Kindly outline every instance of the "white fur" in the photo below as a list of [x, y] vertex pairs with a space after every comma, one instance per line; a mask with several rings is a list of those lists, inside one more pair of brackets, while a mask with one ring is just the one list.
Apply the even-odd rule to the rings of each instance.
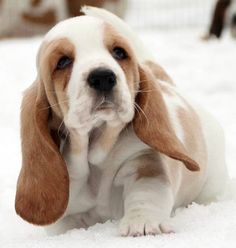
[[173, 95], [163, 94], [167, 107], [169, 116], [171, 120], [174, 125], [173, 125], [175, 132], [182, 143], [184, 143], [184, 140], [185, 136], [183, 128], [181, 124], [181, 120], [179, 118], [177, 114], [177, 110], [181, 107], [187, 108], [186, 107], [179, 97], [175, 96], [177, 95]]
[[[207, 143], [209, 160], [208, 171], [200, 178], [196, 177], [192, 185], [185, 187], [183, 191], [179, 190], [190, 175], [180, 162], [176, 162], [176, 173], [171, 180], [169, 176], [170, 168], [165, 156], [158, 154], [156, 160], [163, 168], [163, 175], [153, 178], [142, 178], [137, 180], [137, 169], [140, 165], [138, 156], [143, 156], [149, 151], [149, 147], [138, 139], [131, 127], [123, 130], [116, 141], [108, 152], [101, 150], [99, 140], [88, 149], [88, 143], [90, 132], [95, 128], [102, 128], [102, 123], [108, 123], [112, 126], [120, 125], [120, 129], [134, 117], [133, 100], [127, 87], [125, 75], [120, 67], [111, 56], [103, 45], [103, 26], [104, 20], [109, 22], [125, 36], [129, 38], [130, 42], [141, 61], [145, 60], [144, 46], [138, 41], [131, 30], [119, 19], [106, 11], [88, 7], [83, 9], [85, 13], [95, 17], [86, 16], [67, 20], [59, 24], [49, 32], [44, 40], [49, 41], [63, 37], [67, 38], [76, 46], [76, 56], [71, 77], [69, 81], [68, 96], [70, 101], [68, 114], [65, 118], [65, 123], [68, 129], [76, 130], [73, 142], [81, 145], [79, 154], [74, 154], [69, 146], [65, 146], [64, 155], [67, 162], [70, 181], [70, 197], [65, 216], [47, 229], [50, 234], [60, 233], [72, 228], [89, 226], [98, 222], [103, 222], [109, 219], [121, 219], [119, 230], [121, 235], [128, 235], [135, 236], [149, 234], [169, 233], [173, 230], [167, 225], [172, 211], [178, 206], [185, 206], [195, 199], [203, 202], [215, 197], [221, 189], [216, 187], [219, 175], [224, 173], [224, 179], [228, 176], [225, 167], [222, 136], [219, 136], [219, 128], [208, 114], [195, 107], [201, 120], [205, 138]], [[90, 70], [101, 64], [111, 68], [116, 74], [118, 79], [116, 99], [127, 110], [116, 113], [89, 113], [94, 104], [92, 94], [82, 75], [86, 76]], [[176, 114], [177, 106], [185, 107], [185, 102], [181, 100], [176, 92], [175, 96], [165, 96], [165, 101], [171, 118], [171, 122], [179, 138], [183, 142], [184, 130]], [[170, 86], [175, 93], [175, 87]], [[198, 199], [196, 196], [202, 191]], [[203, 180], [205, 184], [202, 188]]]
[[[69, 39], [75, 47], [76, 53], [71, 76], [68, 85], [69, 106], [70, 105], [68, 114], [65, 119], [65, 122], [68, 127], [78, 129], [85, 134], [98, 124], [104, 121], [109, 121], [110, 124], [117, 125], [121, 123], [126, 123], [132, 120], [134, 113], [133, 104], [126, 80], [124, 72], [118, 64], [112, 57], [103, 43], [104, 21], [95, 17], [83, 16], [69, 19], [58, 24], [45, 36], [45, 41], [49, 42], [56, 39], [65, 38]], [[91, 71], [101, 66], [112, 70], [115, 74], [117, 78], [116, 93], [115, 97], [117, 104], [117, 109], [124, 109], [116, 113], [113, 112], [109, 113], [95, 112], [92, 116], [89, 112], [93, 111], [92, 108], [100, 103], [94, 103], [93, 91], [88, 84], [86, 80]]]
[[85, 6], [85, 7], [82, 8], [82, 11], [88, 16], [93, 16], [105, 21], [115, 27], [118, 32], [124, 37], [129, 40], [130, 43], [136, 52], [137, 60], [141, 63], [148, 60], [154, 60], [154, 58], [152, 55], [144, 45], [142, 41], [141, 40], [131, 28], [123, 21], [119, 18], [113, 14], [103, 9], [99, 9], [99, 8]]
[[167, 232], [162, 226], [165, 222], [169, 220], [172, 210], [174, 203], [173, 194], [169, 185], [168, 181], [164, 178], [143, 178], [137, 181], [134, 176], [126, 178], [124, 186], [124, 193], [125, 199], [124, 204], [125, 214], [121, 221], [119, 229], [122, 236], [140, 236], [146, 234], [159, 234], [162, 232]]
[[207, 179], [205, 184], [202, 189], [200, 194], [196, 200], [196, 202], [203, 203], [208, 203], [211, 201], [216, 200], [219, 195], [223, 193], [225, 189], [226, 183], [229, 177], [226, 163], [225, 158], [225, 144], [224, 133], [222, 128], [218, 122], [206, 111], [198, 106], [197, 111], [200, 117], [202, 123], [204, 134], [206, 138], [207, 151], [208, 157], [208, 165], [206, 175], [205, 175]]

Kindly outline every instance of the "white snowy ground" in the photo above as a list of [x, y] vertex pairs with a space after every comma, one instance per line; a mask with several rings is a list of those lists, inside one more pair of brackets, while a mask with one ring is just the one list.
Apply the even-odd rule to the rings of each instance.
[[[235, 180], [231, 180], [227, 195], [227, 199], [205, 206], [193, 204], [187, 208], [178, 210], [172, 221], [176, 231], [175, 234], [152, 237], [128, 238], [119, 237], [117, 231], [117, 223], [111, 223], [99, 224], [86, 230], [73, 230], [63, 235], [48, 238], [40, 227], [35, 227], [23, 221], [15, 214], [14, 205], [15, 186], [21, 163], [19, 128], [19, 108], [21, 100], [22, 92], [34, 79], [36, 75], [35, 68], [35, 56], [41, 38], [24, 40], [0, 41], [0, 155], [1, 160], [0, 177], [0, 248], [7, 248], [20, 247], [24, 248], [43, 247], [67, 247], [93, 248], [134, 247], [142, 248], [161, 247], [167, 248], [176, 247], [198, 247], [231, 248], [236, 247], [236, 191], [233, 186]], [[232, 178], [236, 176], [236, 42], [227, 36], [223, 40], [204, 43], [199, 40], [199, 31], [182, 31], [170, 32], [142, 33], [142, 37], [155, 54], [157, 59], [167, 70], [182, 89], [189, 95], [197, 100], [217, 117], [224, 128], [226, 134], [227, 156], [228, 169]]]

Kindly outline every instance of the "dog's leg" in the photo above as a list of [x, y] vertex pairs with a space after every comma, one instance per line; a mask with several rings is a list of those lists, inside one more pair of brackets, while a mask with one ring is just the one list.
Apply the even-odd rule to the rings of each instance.
[[70, 185], [69, 200], [68, 205], [63, 217], [56, 222], [44, 228], [48, 235], [56, 235], [64, 233], [69, 230], [76, 228], [87, 227], [79, 216], [81, 216], [77, 213], [87, 212], [90, 208], [94, 206], [94, 198], [87, 184], [89, 173], [89, 167], [87, 159], [88, 147], [88, 134], [82, 134], [77, 130], [70, 130], [70, 135], [62, 150], [63, 155], [66, 161], [70, 181]]
[[70, 130], [70, 135], [69, 142], [67, 143], [63, 153], [67, 163], [67, 167], [69, 175], [70, 183], [70, 190], [68, 208], [67, 206], [66, 215], [75, 214], [79, 212], [84, 212], [90, 209], [94, 205], [94, 200], [89, 188], [87, 184], [89, 173], [89, 167], [87, 159], [88, 149], [88, 134], [81, 134], [76, 130]]
[[170, 184], [170, 183], [162, 167], [161, 160], [154, 157], [157, 155], [145, 154], [138, 157], [124, 165], [116, 179], [116, 183], [124, 185], [124, 215], [120, 222], [119, 229], [121, 236], [130, 236], [153, 235], [164, 233], [169, 233], [174, 232], [167, 222], [170, 217], [174, 203], [174, 199]]

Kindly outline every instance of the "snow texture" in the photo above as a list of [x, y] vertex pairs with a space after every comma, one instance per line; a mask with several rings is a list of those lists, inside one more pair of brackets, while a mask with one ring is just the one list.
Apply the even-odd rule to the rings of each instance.
[[152, 0], [129, 0], [129, 7], [130, 5], [129, 13], [126, 18], [132, 26], [145, 28], [146, 29], [152, 29], [153, 27], [157, 27], [161, 29], [180, 29], [184, 27], [200, 27], [207, 26], [210, 21], [210, 12], [212, 12], [215, 5], [216, 0]]
[[33, 226], [23, 221], [14, 212], [14, 200], [17, 177], [21, 166], [21, 159], [19, 129], [19, 116], [20, 104], [23, 90], [32, 83], [36, 76], [35, 61], [36, 54], [41, 38], [0, 41], [0, 135], [1, 139], [0, 146], [1, 166], [0, 175], [0, 248], [28, 248], [40, 247], [55, 248], [65, 247], [96, 248], [130, 247], [145, 248], [158, 247], [169, 248], [173, 247], [190, 248], [200, 247], [229, 248], [236, 247], [236, 183], [233, 179], [236, 175], [236, 43], [227, 34], [222, 41], [212, 41], [205, 43], [199, 40], [201, 32], [197, 30], [180, 30], [170, 32], [158, 31], [154, 32], [142, 32], [141, 36], [145, 42], [151, 49], [158, 61], [169, 73], [178, 85], [186, 94], [195, 99], [216, 116], [224, 128], [226, 136], [227, 161], [231, 179], [226, 194], [219, 201], [206, 206], [198, 205], [194, 203], [187, 208], [177, 210], [172, 220], [176, 233], [167, 235], [141, 237], [137, 238], [123, 238], [118, 235], [117, 222], [108, 222], [104, 224], [98, 224], [86, 230], [72, 230], [63, 235], [52, 237], [47, 237], [42, 228]]

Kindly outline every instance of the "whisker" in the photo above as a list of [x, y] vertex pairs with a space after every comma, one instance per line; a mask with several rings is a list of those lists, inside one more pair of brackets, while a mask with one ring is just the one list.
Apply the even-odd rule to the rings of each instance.
[[67, 139], [69, 135], [69, 130], [67, 130], [64, 142], [66, 143]]
[[57, 131], [58, 137], [60, 133], [60, 130], [64, 122], [63, 120], [62, 120]]
[[155, 91], [159, 91], [158, 90], [156, 87], [155, 81], [154, 83], [152, 80], [145, 79], [147, 80], [142, 80], [134, 83], [136, 84], [140, 84], [146, 82], [150, 82], [153, 86], [152, 88], [148, 87], [146, 89], [142, 90], [138, 89], [140, 90], [134, 91], [132, 92], [136, 93], [140, 93], [138, 92], [142, 93]]
[[[61, 104], [62, 103], [70, 102], [69, 101], [69, 99], [62, 101], [60, 101], [57, 103], [44, 108], [39, 109], [41, 110], [45, 110], [50, 108]], [[79, 102], [80, 105], [86, 102], [86, 100], [82, 101]], [[73, 101], [72, 104], [73, 106]]]
[[94, 108], [95, 111], [104, 103], [105, 97], [103, 96], [101, 100]]
[[60, 105], [62, 103], [68, 102], [70, 100], [64, 100], [66, 101], [61, 101], [55, 104], [51, 105], [50, 105], [47, 107], [39, 109], [40, 111], [43, 110], [49, 109], [49, 108]]
[[139, 109], [146, 119], [148, 124], [149, 127], [149, 123], [150, 124], [148, 119], [145, 113], [139, 105], [135, 102], [134, 101], [134, 105]]
[[65, 93], [65, 91], [56, 90], [58, 91], [52, 90], [48, 90], [48, 92], [50, 92], [57, 93], [57, 92], [61, 93]]
[[141, 114], [139, 109], [137, 108], [135, 103], [134, 102], [134, 107], [137, 112], [139, 115], [140, 117]]
[[144, 79], [146, 80], [141, 80], [134, 83], [136, 83], [140, 84], [141, 83], [148, 82], [153, 83], [153, 81], [148, 79]]
[[132, 92], [139, 93], [145, 93], [155, 91], [158, 89], [151, 89], [149, 90], [140, 90], [134, 91]]

